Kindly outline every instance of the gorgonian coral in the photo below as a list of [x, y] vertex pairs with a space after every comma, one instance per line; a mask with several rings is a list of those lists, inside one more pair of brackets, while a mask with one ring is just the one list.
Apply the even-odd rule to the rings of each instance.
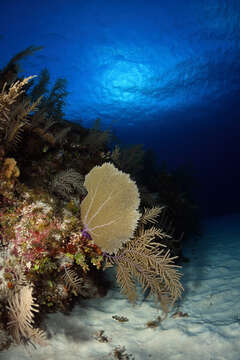
[[140, 199], [138, 189], [134, 181], [131, 180], [129, 175], [120, 171], [112, 163], [105, 163], [101, 166], [95, 166], [88, 174], [85, 179], [84, 186], [89, 193], [81, 203], [81, 215], [84, 226], [84, 232], [88, 233], [93, 238], [95, 243], [104, 251], [111, 253], [115, 252], [126, 242], [131, 238], [137, 225], [140, 214], [138, 210]]

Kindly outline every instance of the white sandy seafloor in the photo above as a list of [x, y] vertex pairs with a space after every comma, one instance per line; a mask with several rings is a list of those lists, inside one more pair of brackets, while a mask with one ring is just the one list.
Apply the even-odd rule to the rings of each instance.
[[[134, 308], [119, 292], [117, 287], [109, 292], [105, 298], [81, 301], [81, 305], [76, 306], [70, 315], [56, 314], [50, 315], [46, 321], [47, 328], [52, 336], [47, 347], [40, 348], [31, 352], [33, 360], [103, 360], [120, 359], [183, 360], [240, 360], [240, 214], [231, 216], [215, 218], [205, 223], [204, 234], [200, 239], [192, 241], [184, 251], [184, 255], [190, 258], [190, 262], [185, 264], [183, 282], [185, 292], [177, 310], [187, 313], [189, 317], [175, 318], [170, 317], [176, 310], [175, 308], [157, 328], [148, 328], [145, 323], [154, 319], [163, 314], [152, 301], [141, 299]], [[19, 346], [0, 353], [0, 360], [17, 360], [30, 359], [23, 346]], [[125, 347], [125, 357], [114, 357], [112, 350], [118, 346]], [[108, 338], [110, 342], [99, 342], [94, 334], [104, 329], [103, 335]], [[121, 323], [113, 319], [113, 315], [126, 316], [130, 321]]]

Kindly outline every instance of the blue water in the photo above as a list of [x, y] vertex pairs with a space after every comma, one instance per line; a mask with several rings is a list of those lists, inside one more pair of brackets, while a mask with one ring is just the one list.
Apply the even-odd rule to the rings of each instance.
[[35, 2], [28, 0], [14, 0], [10, 2], [2, 0], [0, 4], [0, 67], [4, 66], [13, 55], [31, 45], [43, 45], [42, 50], [22, 61], [22, 74], [30, 75], [39, 73], [44, 67], [48, 68], [53, 83], [57, 77], [65, 77], [68, 81], [69, 94], [65, 109], [66, 119], [76, 122], [82, 121], [83, 125], [90, 126], [96, 118], [101, 118], [103, 127], [111, 126], [123, 144], [141, 143], [155, 151], [158, 162], [166, 161], [171, 170], [184, 163], [192, 165], [197, 181], [196, 196], [205, 214], [216, 215], [240, 211], [239, 170], [240, 137], [240, 0], [147, 0], [65, 0]]

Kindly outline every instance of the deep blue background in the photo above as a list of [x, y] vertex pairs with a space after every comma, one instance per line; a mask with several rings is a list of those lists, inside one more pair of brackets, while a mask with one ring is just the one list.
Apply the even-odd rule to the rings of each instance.
[[67, 77], [69, 95], [65, 111], [68, 119], [74, 121], [83, 120], [83, 124], [89, 125], [99, 116], [105, 126], [111, 124], [123, 143], [143, 143], [147, 149], [151, 147], [156, 152], [159, 162], [166, 160], [171, 168], [184, 163], [192, 163], [198, 182], [197, 193], [206, 214], [222, 214], [228, 212], [240, 211], [240, 193], [239, 189], [240, 175], [239, 163], [240, 147], [240, 0], [234, 0], [103, 0], [34, 1], [22, 0], [8, 1], [0, 0], [0, 67], [4, 66], [12, 56], [30, 45], [43, 45], [45, 49], [26, 59], [22, 64], [25, 75], [39, 74], [44, 67], [48, 67], [53, 81], [59, 77]]

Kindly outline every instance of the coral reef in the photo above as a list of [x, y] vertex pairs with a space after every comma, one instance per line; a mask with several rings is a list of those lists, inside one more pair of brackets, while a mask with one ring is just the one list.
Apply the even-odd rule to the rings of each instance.
[[[141, 202], [141, 194], [137, 179], [142, 168], [144, 152], [140, 146], [132, 147], [131, 156], [117, 147], [111, 151], [107, 144], [111, 133], [100, 130], [99, 119], [92, 130], [84, 129], [81, 125], [71, 124], [63, 118], [62, 108], [66, 94], [64, 82], [59, 80], [50, 92], [46, 94], [49, 76], [45, 69], [40, 76], [39, 82], [31, 89], [34, 84], [32, 76], [18, 80], [16, 76], [17, 67], [14, 62], [38, 49], [31, 47], [15, 56], [8, 67], [8, 82], [5, 69], [0, 75], [0, 139], [1, 143], [0, 156], [0, 310], [0, 331], [4, 333], [0, 349], [9, 346], [10, 342], [45, 345], [45, 334], [41, 327], [41, 321], [46, 312], [69, 311], [73, 305], [76, 298], [104, 296], [107, 290], [107, 284], [104, 278], [104, 270], [111, 266], [117, 266], [117, 281], [122, 291], [132, 302], [136, 301], [136, 282], [162, 305], [164, 311], [168, 312], [168, 304], [172, 304], [180, 298], [182, 290], [179, 267], [175, 265], [175, 256], [171, 255], [166, 245], [171, 237], [166, 226], [160, 227], [163, 208], [156, 204], [144, 209]], [[133, 171], [134, 181], [124, 167]]]

